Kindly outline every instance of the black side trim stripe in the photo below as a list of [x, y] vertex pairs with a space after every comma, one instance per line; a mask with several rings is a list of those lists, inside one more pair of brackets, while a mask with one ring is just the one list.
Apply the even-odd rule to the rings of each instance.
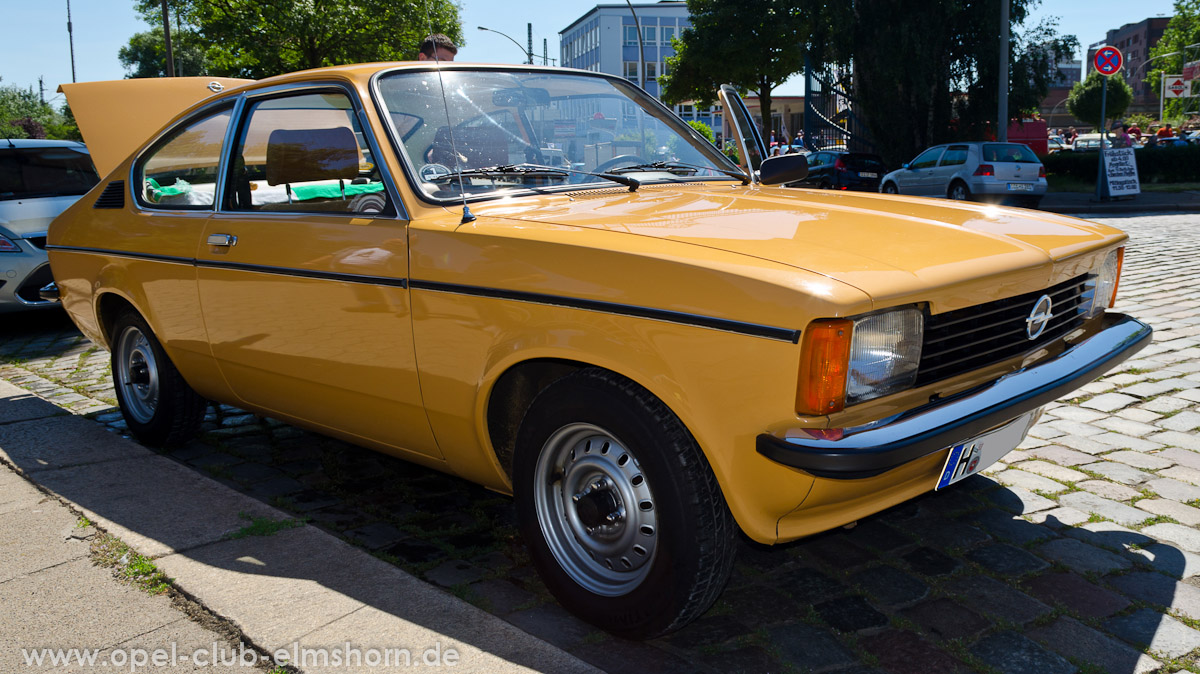
[[725, 331], [793, 343], [799, 343], [801, 331], [791, 329], [640, 306], [519, 291], [400, 278], [382, 277], [218, 261], [96, 248], [55, 245], [48, 245], [46, 249], [100, 254], [217, 269], [223, 269], [364, 284], [408, 288], [542, 304], [650, 319]]
[[184, 257], [132, 252], [98, 248], [56, 245], [47, 245], [46, 250], [59, 250], [73, 252], [94, 253], [129, 258], [181, 264], [194, 265], [196, 261], [192, 258]]
[[136, 259], [183, 264], [198, 267], [243, 271], [306, 278], [344, 282], [407, 288], [407, 279], [403, 278], [384, 277], [309, 270], [305, 269], [205, 260], [190, 258], [94, 248], [54, 245], [48, 245], [46, 249], [102, 254]]
[[404, 278], [383, 277], [322, 271], [231, 262], [222, 262], [207, 260], [194, 260], [196, 267], [234, 270], [315, 279], [374, 285], [379, 285], [403, 288], [408, 288], [408, 281]]
[[719, 330], [794, 343], [798, 342], [802, 331], [667, 310], [615, 303], [526, 292], [412, 279], [409, 284], [411, 288], [416, 289], [543, 304], [658, 320]]

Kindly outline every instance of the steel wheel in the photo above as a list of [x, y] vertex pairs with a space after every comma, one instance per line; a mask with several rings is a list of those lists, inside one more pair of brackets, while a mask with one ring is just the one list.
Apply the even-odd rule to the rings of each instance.
[[177, 370], [144, 318], [131, 308], [116, 314], [108, 325], [108, 332], [111, 336], [111, 364], [116, 395], [122, 414], [131, 433], [143, 444], [158, 446], [180, 444], [190, 439], [198, 429], [203, 419], [207, 402], [191, 388]]
[[152, 421], [159, 404], [159, 369], [153, 348], [143, 332], [137, 326], [129, 325], [119, 335], [114, 359], [117, 365], [116, 378], [116, 385], [122, 388], [128, 412], [136, 422], [147, 424]]
[[657, 518], [653, 496], [638, 461], [619, 440], [606, 431], [592, 424], [578, 423], [564, 426], [548, 439], [538, 460], [535, 475], [535, 505], [539, 524], [550, 550], [565, 572], [579, 585], [601, 596], [622, 596], [637, 586], [646, 578], [657, 547]]
[[891, 183], [886, 183], [883, 187], [882, 192], [888, 194], [898, 194], [898, 190], [895, 184]]
[[968, 200], [970, 197], [970, 191], [964, 183], [960, 182], [954, 182], [949, 189], [949, 198], [955, 200]]

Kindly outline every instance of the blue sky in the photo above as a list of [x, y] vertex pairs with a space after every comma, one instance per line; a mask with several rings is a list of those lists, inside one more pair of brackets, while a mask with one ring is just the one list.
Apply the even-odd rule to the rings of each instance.
[[[503, 32], [525, 45], [526, 22], [533, 22], [534, 52], [540, 58], [543, 38], [549, 40], [549, 56], [554, 59], [558, 53], [558, 32], [598, 3], [593, 0], [556, 0], [552, 2], [520, 0], [460, 0], [461, 13], [466, 41], [458, 60], [509, 63], [524, 62], [524, 50], [498, 34], [476, 30], [479, 25]], [[0, 85], [15, 84], [36, 89], [39, 75], [44, 78], [47, 98], [52, 98], [59, 82], [71, 82], [71, 65], [66, 26], [66, 0], [39, 0], [33, 3], [4, 0], [7, 22], [4, 40], [0, 40]], [[82, 81], [118, 79], [125, 75], [116, 54], [130, 36], [147, 28], [133, 10], [132, 0], [71, 0], [77, 80]], [[1122, 0], [1046, 0], [1035, 10], [1035, 18], [1048, 15], [1059, 16], [1061, 33], [1076, 35], [1083, 46], [1103, 39], [1106, 30], [1154, 16], [1171, 14], [1173, 6], [1172, 0], [1143, 0], [1135, 3]], [[778, 89], [776, 95], [799, 95], [803, 93], [800, 77]]]

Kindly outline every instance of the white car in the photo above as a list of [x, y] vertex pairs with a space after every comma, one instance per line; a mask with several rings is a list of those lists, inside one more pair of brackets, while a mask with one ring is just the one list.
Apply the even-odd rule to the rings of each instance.
[[1029, 147], [1019, 143], [979, 142], [965, 142], [940, 145], [927, 149], [901, 168], [886, 175], [881, 182], [880, 191], [885, 193], [942, 197], [961, 200], [994, 200], [1015, 202], [1028, 207], [1037, 207], [1047, 190], [1045, 168]]
[[16, 139], [0, 139], [0, 313], [28, 309], [59, 306], [56, 302], [40, 299], [39, 290], [53, 281], [45, 250], [47, 229], [53, 219], [100, 181], [85, 145], [72, 141]]

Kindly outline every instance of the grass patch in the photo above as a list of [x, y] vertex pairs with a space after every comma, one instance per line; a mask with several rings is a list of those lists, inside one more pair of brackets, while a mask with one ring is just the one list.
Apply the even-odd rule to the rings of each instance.
[[169, 580], [154, 564], [151, 560], [134, 551], [119, 539], [108, 534], [100, 534], [93, 542], [91, 548], [92, 558], [98, 565], [112, 569], [115, 576], [151, 594], [161, 594], [169, 590]]
[[85, 516], [81, 515], [77, 520], [75, 528], [80, 529], [90, 527], [94, 524]]
[[255, 517], [243, 512], [238, 517], [251, 523], [234, 532], [227, 535], [226, 539], [238, 539], [253, 536], [270, 536], [285, 530], [303, 526], [305, 522], [300, 519], [290, 519], [276, 520], [265, 517]]

